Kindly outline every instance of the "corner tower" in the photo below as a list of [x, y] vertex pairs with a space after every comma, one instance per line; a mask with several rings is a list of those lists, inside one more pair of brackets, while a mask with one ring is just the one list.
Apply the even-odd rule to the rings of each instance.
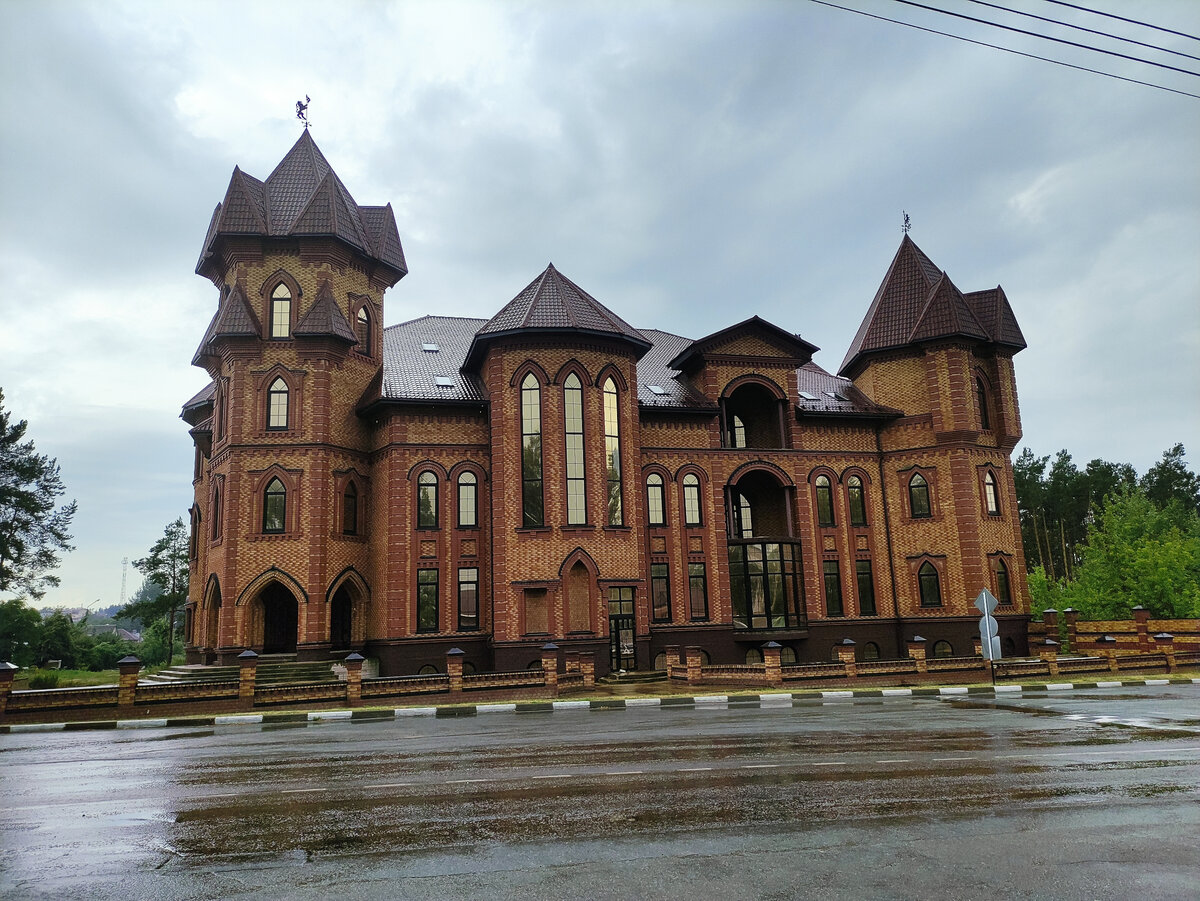
[[217, 309], [192, 359], [213, 381], [183, 408], [196, 444], [191, 575], [186, 640], [189, 662], [229, 662], [243, 648], [317, 658], [364, 643], [373, 577], [368, 521], [370, 429], [356, 413], [356, 406], [382, 375], [384, 293], [408, 272], [391, 206], [358, 206], [306, 130], [264, 182], [235, 168], [222, 202], [215, 209], [196, 269], [218, 288]]

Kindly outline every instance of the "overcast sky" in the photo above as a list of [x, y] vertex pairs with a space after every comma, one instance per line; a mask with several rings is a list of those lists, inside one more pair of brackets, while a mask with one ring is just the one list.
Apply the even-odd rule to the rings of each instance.
[[[42, 452], [58, 458], [69, 497], [77, 498], [76, 544], [47, 603], [72, 606], [120, 601], [122, 557], [138, 558], [191, 503], [191, 444], [178, 409], [208, 378], [189, 361], [218, 300], [215, 287], [193, 274], [207, 225], [235, 164], [264, 179], [301, 133], [293, 104], [307, 93], [314, 138], [360, 205], [392, 203], [411, 272], [386, 298], [388, 324], [432, 313], [490, 317], [550, 262], [632, 324], [698, 337], [756, 313], [822, 347], [815, 360], [835, 372], [896, 250], [907, 210], [914, 240], [965, 292], [1003, 285], [1030, 345], [1016, 360], [1026, 447], [1131, 463], [1142, 473], [1174, 442], [1185, 442], [1193, 470], [1200, 458], [1200, 101], [948, 39], [808, 2], [552, 3], [163, 3], [0, 1], [0, 387]], [[845, 5], [1200, 94], [1200, 79], [952, 20], [885, 0], [843, 0]], [[1200, 42], [1082, 14], [1041, 0], [998, 2], [1200, 56]], [[1200, 36], [1200, 3], [1093, 0], [1100, 8]], [[1019, 27], [1047, 27], [962, 0], [930, 2]], [[1106, 41], [1104, 46], [1200, 72], [1200, 61]], [[1058, 28], [1068, 40], [1101, 40]], [[142, 581], [130, 566], [128, 594]]]

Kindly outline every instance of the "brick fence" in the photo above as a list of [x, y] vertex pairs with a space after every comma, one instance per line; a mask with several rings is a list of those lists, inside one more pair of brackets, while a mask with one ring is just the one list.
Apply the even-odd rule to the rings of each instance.
[[1069, 608], [1061, 612], [1051, 609], [1044, 611], [1042, 621], [1029, 623], [1029, 640], [1031, 648], [1047, 639], [1064, 642], [1072, 653], [1107, 653], [1110, 649], [1126, 654], [1145, 654], [1163, 650], [1169, 644], [1176, 653], [1200, 652], [1200, 619], [1151, 619], [1149, 611], [1139, 606], [1133, 608], [1133, 619], [1121, 621], [1079, 621], [1079, 611]]

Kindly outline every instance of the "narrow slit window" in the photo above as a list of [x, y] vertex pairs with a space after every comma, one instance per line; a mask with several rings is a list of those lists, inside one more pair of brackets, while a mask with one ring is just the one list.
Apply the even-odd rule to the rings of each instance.
[[940, 607], [942, 603], [940, 589], [940, 578], [937, 570], [930, 562], [924, 562], [918, 572], [920, 595], [920, 602], [922, 607]]
[[583, 414], [583, 393], [581, 381], [577, 375], [572, 372], [564, 382], [564, 408], [566, 451], [567, 521], [571, 525], [581, 525], [587, 523]]
[[652, 473], [647, 478], [646, 484], [647, 488], [647, 516], [649, 524], [653, 526], [661, 526], [665, 524], [665, 499], [664, 484], [662, 476], [656, 473]]
[[694, 474], [690, 473], [683, 477], [683, 485], [685, 524], [689, 526], [697, 526], [702, 524], [702, 510], [700, 502], [700, 486], [698, 477]]
[[263, 523], [262, 532], [267, 533], [281, 533], [285, 531], [286, 515], [286, 489], [281, 481], [277, 478], [273, 478], [268, 484], [264, 492], [263, 517]]
[[864, 488], [862, 480], [859, 476], [852, 476], [847, 479], [847, 494], [851, 525], [855, 527], [865, 527], [867, 523], [865, 504]]
[[275, 430], [287, 430], [289, 423], [289, 389], [286, 382], [281, 378], [276, 378], [268, 388], [268, 429]]
[[603, 385], [605, 438], [607, 485], [607, 525], [612, 526], [619, 526], [623, 524], [621, 469], [621, 456], [619, 420], [618, 391], [612, 378], [608, 378]]
[[834, 517], [832, 485], [830, 479], [824, 475], [819, 475], [815, 481], [815, 487], [817, 503], [818, 523], [821, 527], [831, 527], [835, 525]]
[[292, 302], [291, 292], [285, 284], [281, 283], [271, 293], [270, 337], [279, 339], [290, 337], [291, 310]]
[[430, 471], [424, 471], [418, 478], [418, 500], [417, 523], [418, 528], [436, 528], [438, 524], [438, 499], [437, 494], [438, 482], [436, 474]]
[[343, 494], [342, 527], [343, 534], [354, 535], [358, 533], [358, 489], [353, 481], [347, 483]]
[[473, 473], [468, 471], [460, 474], [458, 478], [458, 527], [469, 528], [475, 527], [478, 523], [477, 506], [477, 476]]
[[521, 390], [522, 462], [522, 527], [539, 527], [544, 525], [544, 504], [542, 466], [541, 403], [541, 388], [536, 378], [531, 372], [523, 380]]

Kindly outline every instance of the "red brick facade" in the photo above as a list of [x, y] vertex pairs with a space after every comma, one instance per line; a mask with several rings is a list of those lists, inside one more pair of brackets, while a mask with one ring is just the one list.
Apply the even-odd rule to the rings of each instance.
[[[1001, 325], [951, 325], [883, 345], [865, 330], [839, 378], [810, 363], [813, 346], [756, 317], [697, 341], [631, 328], [551, 268], [490, 322], [425, 317], [383, 330], [384, 293], [406, 273], [398, 239], [375, 208], [356, 208], [306, 135], [265, 184], [238, 172], [214, 219], [198, 271], [221, 289], [218, 310], [195, 359], [214, 379], [183, 411], [197, 442], [192, 579], [186, 629], [189, 660], [232, 662], [244, 648], [324, 659], [355, 650], [378, 659], [384, 675], [444, 669], [447, 648], [463, 648], [466, 671], [524, 669], [540, 660], [542, 644], [595, 653], [597, 669], [660, 667], [665, 646], [700, 646], [714, 663], [744, 662], [771, 639], [783, 645], [783, 660], [831, 660], [834, 645], [852, 637], [861, 656], [899, 657], [915, 634], [926, 637], [931, 655], [969, 656], [979, 626], [973, 599], [983, 587], [1010, 601], [997, 612], [1009, 652], [1026, 651], [1027, 593], [1010, 459], [1021, 430], [1011, 356], [1024, 344], [1000, 335]], [[270, 203], [272, 185], [285, 182], [360, 212], [362, 227], [348, 232], [345, 213], [314, 222], [316, 200], [284, 222]], [[915, 247], [906, 239], [867, 319], [886, 313], [886, 289]]]

